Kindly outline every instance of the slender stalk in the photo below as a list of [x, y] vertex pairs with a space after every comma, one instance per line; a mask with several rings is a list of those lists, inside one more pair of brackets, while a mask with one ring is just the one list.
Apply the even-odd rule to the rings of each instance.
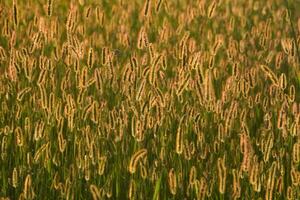
[[288, 0], [285, 0], [286, 7], [288, 12], [290, 24], [291, 25], [292, 33], [295, 43], [296, 47], [297, 54], [298, 60], [298, 62], [300, 62], [300, 58], [299, 49], [298, 45], [297, 40], [295, 29], [292, 22], [291, 10], [289, 4]]

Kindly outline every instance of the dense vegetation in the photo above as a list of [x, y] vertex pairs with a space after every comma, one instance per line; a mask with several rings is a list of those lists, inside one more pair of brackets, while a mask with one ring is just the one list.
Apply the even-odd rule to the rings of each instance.
[[299, 102], [300, 76], [299, 54], [300, 38], [300, 2], [295, 0], [103, 0], [0, 0], [0, 199], [7, 199], [234, 199], [298, 199], [300, 195], [300, 108]]

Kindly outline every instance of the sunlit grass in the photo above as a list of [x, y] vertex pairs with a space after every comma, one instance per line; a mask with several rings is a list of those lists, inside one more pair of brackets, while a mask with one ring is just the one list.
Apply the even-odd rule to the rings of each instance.
[[299, 88], [300, 2], [285, 0], [207, 0], [187, 1], [146, 0], [142, 1], [108, 0], [97, 1], [89, 0], [42, 0], [14, 0], [8, 1], [0, 0], [0, 193], [0, 199], [210, 199], [297, 199], [300, 195], [299, 186], [300, 182], [299, 101]]

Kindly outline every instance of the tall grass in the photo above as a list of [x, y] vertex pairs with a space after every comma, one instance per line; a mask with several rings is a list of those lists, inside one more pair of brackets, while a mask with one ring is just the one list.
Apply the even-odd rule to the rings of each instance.
[[299, 112], [299, 67], [300, 21], [297, 11], [298, 5], [297, 1], [279, 0], [198, 0], [194, 1], [138, 0], [127, 1], [121, 0], [68, 0], [64, 1], [52, 0], [14, 0], [0, 1], [0, 199], [202, 199], [295, 199], [299, 197], [300, 171]]

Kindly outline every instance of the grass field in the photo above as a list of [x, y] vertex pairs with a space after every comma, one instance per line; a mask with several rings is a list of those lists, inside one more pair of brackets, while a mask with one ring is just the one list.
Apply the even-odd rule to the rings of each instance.
[[133, 200], [246, 199], [300, 199], [300, 50], [300, 0], [43, 0], [0, 0], [0, 199], [39, 199], [128, 199]]

